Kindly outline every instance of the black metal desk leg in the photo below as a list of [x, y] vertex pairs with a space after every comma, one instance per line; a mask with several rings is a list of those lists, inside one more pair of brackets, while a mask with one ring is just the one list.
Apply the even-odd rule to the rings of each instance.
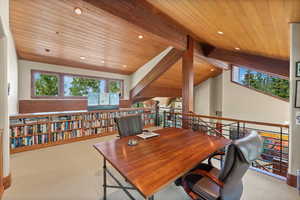
[[107, 177], [106, 172], [106, 160], [104, 157], [103, 164], [103, 189], [104, 191], [103, 196], [103, 200], [106, 200], [107, 188], [107, 184], [106, 175]]
[[154, 196], [152, 196], [147, 198], [145, 199], [147, 200], [154, 200]]

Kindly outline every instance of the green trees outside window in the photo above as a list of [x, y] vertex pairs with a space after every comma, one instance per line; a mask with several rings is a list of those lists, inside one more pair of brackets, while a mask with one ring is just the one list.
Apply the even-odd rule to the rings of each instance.
[[233, 67], [232, 73], [233, 79], [231, 79], [235, 82], [248, 87], [251, 88], [264, 92], [264, 93], [279, 97], [285, 99], [289, 99], [289, 81], [281, 78], [272, 76], [259, 72], [240, 67]]
[[57, 75], [46, 74], [36, 73], [35, 76], [35, 80], [34, 84], [35, 88], [35, 96], [58, 96], [59, 92], [59, 79]]
[[48, 72], [43, 72], [37, 71], [32, 73], [33, 74], [32, 78], [33, 78], [34, 87], [33, 96], [55, 97], [59, 96], [60, 97], [81, 97], [88, 96], [88, 92], [102, 92], [117, 93], [122, 94], [122, 80], [105, 79], [72, 75], [63, 74]]
[[65, 76], [64, 79], [64, 95], [67, 96], [87, 96], [89, 92], [99, 92], [100, 90], [100, 84], [99, 80], [93, 79], [83, 78], [79, 77], [75, 77]]
[[111, 93], [120, 93], [121, 91], [121, 82], [116, 80], [110, 80], [108, 86], [108, 92]]

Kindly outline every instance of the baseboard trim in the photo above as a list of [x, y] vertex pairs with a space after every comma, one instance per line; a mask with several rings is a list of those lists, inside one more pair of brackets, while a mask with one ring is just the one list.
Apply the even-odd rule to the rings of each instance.
[[297, 186], [297, 176], [296, 176], [292, 174], [288, 174], [287, 177], [287, 181], [286, 182], [288, 185], [296, 188]]
[[12, 181], [11, 174], [7, 175], [9, 176], [3, 177], [3, 185], [5, 190], [9, 188], [11, 185]]

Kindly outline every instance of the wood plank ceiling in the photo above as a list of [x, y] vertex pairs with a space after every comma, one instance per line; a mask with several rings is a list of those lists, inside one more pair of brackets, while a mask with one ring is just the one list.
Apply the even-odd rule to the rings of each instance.
[[[130, 74], [134, 72], [141, 66], [157, 55], [170, 45], [158, 37], [124, 20], [80, 0], [55, 0], [51, 1], [39, 0], [32, 0], [28, 1], [22, 0], [11, 0], [10, 20], [12, 30], [16, 44], [18, 54], [20, 58], [30, 60], [43, 62], [53, 64], [57, 64], [77, 67], [95, 70], [115, 72], [125, 74]], [[75, 14], [74, 8], [80, 7], [83, 13], [80, 15]], [[139, 39], [140, 34], [143, 38]]]
[[[182, 88], [182, 59], [180, 59], [177, 63], [170, 68], [170, 69], [160, 76], [160, 78], [155, 81], [151, 84], [151, 86], [156, 87], [162, 87], [162, 86], [170, 88]], [[211, 77], [214, 77], [222, 73], [222, 69], [213, 66], [200, 59], [195, 56], [194, 57], [194, 84], [196, 85], [201, 83]]]
[[[188, 29], [204, 41], [216, 47], [231, 50], [235, 50], [235, 48], [239, 48], [241, 52], [281, 59], [289, 59], [289, 26], [288, 22], [300, 22], [300, 0], [146, 0], [150, 3]], [[225, 34], [218, 34], [218, 30], [224, 33]]]
[[[65, 65], [82, 68], [126, 74], [130, 74], [134, 72], [141, 66], [168, 47], [170, 44], [156, 36], [122, 19], [93, 6], [90, 4], [80, 0], [57, 0], [53, 1], [37, 0], [26, 1], [22, 0], [12, 0], [11, 5], [10, 18], [12, 31], [15, 39], [18, 54], [20, 58], [24, 59], [53, 64]], [[181, 88], [181, 61], [179, 61], [166, 72], [155, 82], [151, 86], [167, 87], [172, 88]], [[222, 72], [218, 69], [199, 59], [195, 59], [195, 83], [199, 83], [207, 79]], [[75, 8], [81, 8], [82, 14], [77, 16], [74, 11]], [[137, 38], [142, 35], [142, 39]], [[214, 72], [210, 70], [214, 68]], [[86, 59], [79, 59], [83, 57]]]

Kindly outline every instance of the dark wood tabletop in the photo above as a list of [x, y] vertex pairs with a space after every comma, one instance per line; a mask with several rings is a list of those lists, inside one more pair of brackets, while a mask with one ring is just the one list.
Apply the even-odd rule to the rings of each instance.
[[[186, 129], [172, 128], [167, 128], [153, 131], [161, 135], [146, 140], [140, 139], [136, 136], [133, 136], [99, 143], [94, 145], [94, 146], [114, 168], [115, 168], [134, 186], [135, 186], [144, 197], [149, 197], [193, 168], [199, 163], [207, 158], [211, 154], [229, 144], [231, 141], [223, 137], [209, 136], [205, 134]], [[134, 138], [139, 139], [139, 144], [135, 146], [127, 146], [128, 140]]]

